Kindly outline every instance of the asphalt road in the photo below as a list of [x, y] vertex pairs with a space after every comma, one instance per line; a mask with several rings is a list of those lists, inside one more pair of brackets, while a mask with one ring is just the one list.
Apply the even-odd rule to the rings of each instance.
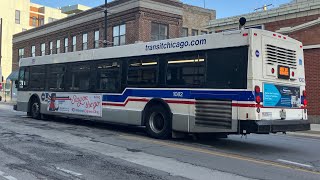
[[224, 179], [228, 180], [247, 179], [294, 180], [309, 179], [320, 180], [320, 139], [308, 137], [301, 137], [285, 135], [250, 135], [246, 137], [232, 136], [226, 139], [212, 140], [195, 140], [191, 138], [164, 141], [148, 138], [142, 128], [120, 126], [74, 119], [58, 119], [46, 121], [40, 121], [27, 118], [24, 113], [13, 111], [11, 106], [0, 104], [0, 180], [59, 179], [122, 179], [126, 180], [137, 179], [147, 180], [158, 179], [180, 180], [185, 179], [205, 180]]

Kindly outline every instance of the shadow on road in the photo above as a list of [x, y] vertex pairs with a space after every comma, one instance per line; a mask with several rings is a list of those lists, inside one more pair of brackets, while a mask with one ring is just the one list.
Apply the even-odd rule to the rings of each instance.
[[[282, 153], [295, 152], [294, 150], [286, 148], [285, 146], [274, 145], [271, 143], [266, 143], [265, 145], [263, 141], [254, 141], [250, 139], [250, 136], [254, 136], [256, 140], [256, 138], [260, 136], [267, 137], [268, 135], [248, 135], [248, 139], [244, 138], [239, 138], [242, 136], [231, 135], [230, 138], [215, 138], [203, 140], [194, 138], [195, 137], [191, 135], [189, 135], [184, 138], [178, 139], [174, 139], [166, 140], [166, 142], [170, 142], [172, 143], [193, 145], [195, 146], [199, 145], [203, 147], [212, 148], [220, 150], [224, 150], [232, 152], [237, 152], [259, 154], [263, 153], [268, 154]], [[145, 131], [144, 127], [140, 127], [127, 125], [122, 125], [105, 122], [71, 118], [55, 117], [56, 118], [39, 121], [29, 118], [25, 118], [24, 123], [31, 123], [35, 127], [43, 129], [52, 129], [48, 124], [40, 124], [36, 122], [53, 122], [61, 124], [68, 124], [77, 126], [79, 127], [72, 127], [64, 128], [65, 130], [69, 130], [86, 127], [94, 131], [94, 129], [107, 130], [115, 133], [113, 134], [121, 133], [125, 133], [129, 135], [140, 136], [149, 139], [149, 138]], [[270, 138], [276, 138], [275, 136]]]

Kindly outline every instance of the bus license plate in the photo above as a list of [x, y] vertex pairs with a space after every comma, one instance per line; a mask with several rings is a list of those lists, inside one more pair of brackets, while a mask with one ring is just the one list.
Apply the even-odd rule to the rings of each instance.
[[285, 110], [281, 110], [280, 113], [280, 118], [282, 119], [286, 119], [286, 111]]

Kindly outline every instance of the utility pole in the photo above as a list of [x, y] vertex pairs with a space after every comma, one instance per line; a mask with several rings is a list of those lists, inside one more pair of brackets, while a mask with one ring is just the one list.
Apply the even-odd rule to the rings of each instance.
[[108, 0], [105, 0], [105, 9], [104, 13], [105, 15], [104, 24], [105, 28], [104, 31], [105, 29], [104, 34], [104, 47], [108, 47], [108, 37], [107, 39], [108, 35], [108, 18], [107, 20], [108, 10], [107, 8], [108, 4]]
[[[2, 38], [3, 24], [3, 20], [4, 19], [0, 18], [0, 79], [1, 87], [2, 89], [0, 91], [4, 89], [5, 89], [3, 82], [2, 69], [1, 65], [2, 59]], [[0, 95], [0, 101], [2, 101], [2, 97]], [[5, 92], [4, 90], [4, 94], [6, 98]]]
[[[1, 68], [2, 54], [2, 32], [3, 24], [3, 20], [4, 19], [0, 18], [0, 68]], [[1, 75], [2, 76], [2, 72]], [[2, 79], [2, 77], [0, 78]]]

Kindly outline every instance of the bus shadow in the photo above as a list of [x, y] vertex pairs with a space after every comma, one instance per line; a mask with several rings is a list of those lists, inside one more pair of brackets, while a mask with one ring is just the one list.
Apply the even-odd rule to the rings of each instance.
[[[264, 144], [263, 139], [259, 141], [259, 135], [254, 135], [256, 140], [250, 139], [250, 134], [247, 138], [240, 138], [240, 134], [238, 137], [233, 135], [229, 136], [229, 138], [216, 138], [201, 140], [203, 139], [195, 139], [193, 135], [188, 135], [183, 138], [175, 139], [163, 140], [171, 143], [180, 144], [198, 146], [198, 145], [202, 148], [208, 148], [210, 149], [228, 151], [234, 153], [250, 153], [251, 155], [272, 154], [293, 153], [297, 151], [287, 148], [284, 146], [280, 146], [277, 144]], [[110, 131], [106, 136], [113, 135], [121, 133], [125, 133], [130, 135], [139, 136], [147, 139], [154, 140], [148, 136], [146, 132], [144, 127], [132, 126], [128, 125], [116, 124], [108, 122], [100, 121], [96, 121], [80, 119], [73, 118], [55, 117], [57, 118], [43, 120], [43, 122], [53, 122], [61, 124], [74, 125], [78, 127], [65, 127], [64, 130], [73, 130], [77, 128], [81, 130], [84, 128], [89, 128], [92, 132], [91, 128]], [[43, 124], [41, 128], [46, 129], [51, 129], [47, 124]], [[105, 135], [105, 133], [102, 133], [101, 136]], [[265, 134], [260, 136], [266, 136]]]

